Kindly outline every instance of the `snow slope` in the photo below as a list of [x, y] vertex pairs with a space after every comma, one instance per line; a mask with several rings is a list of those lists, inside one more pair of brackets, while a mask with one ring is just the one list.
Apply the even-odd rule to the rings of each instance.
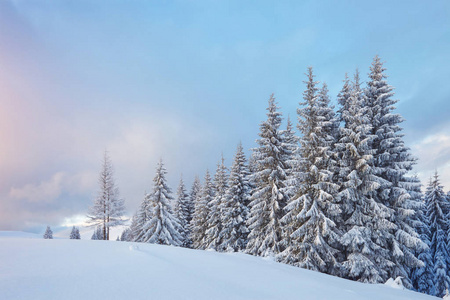
[[209, 299], [258, 299], [331, 299], [335, 300], [368, 299], [378, 300], [401, 299], [415, 300], [436, 298], [405, 290], [394, 289], [386, 285], [371, 285], [353, 282], [330, 276], [277, 263], [270, 260], [237, 253], [228, 254], [148, 244], [107, 241], [75, 240], [62, 239], [46, 240], [22, 233], [0, 232], [0, 299], [47, 299], [109, 299]]

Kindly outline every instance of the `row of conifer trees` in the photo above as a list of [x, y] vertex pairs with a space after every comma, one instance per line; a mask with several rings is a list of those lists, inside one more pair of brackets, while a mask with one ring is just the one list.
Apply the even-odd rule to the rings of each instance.
[[[273, 95], [269, 98], [266, 120], [261, 123], [258, 142], [247, 161], [240, 143], [229, 172], [222, 157], [213, 178], [207, 170], [202, 185], [196, 176], [189, 194], [181, 179], [175, 200], [166, 180], [166, 171], [162, 162], [158, 163], [152, 192], [145, 196], [128, 229], [123, 232], [121, 240], [154, 243], [220, 251], [240, 251], [259, 256], [271, 256], [281, 262], [361, 282], [378, 283], [401, 276], [406, 287], [441, 296], [448, 283], [448, 270], [445, 268], [446, 283], [441, 285], [440, 272], [432, 257], [442, 243], [435, 241], [436, 230], [431, 226], [433, 215], [426, 211], [417, 177], [410, 175], [415, 162], [404, 142], [401, 126], [402, 117], [394, 112], [393, 88], [387, 83], [385, 69], [379, 58], [375, 56], [365, 88], [361, 84], [358, 70], [351, 81], [346, 75], [342, 89], [337, 98], [339, 106], [337, 112], [331, 104], [326, 83], [319, 87], [311, 67], [307, 72], [306, 87], [298, 111], [297, 135], [289, 118], [286, 129], [281, 129], [282, 115]], [[441, 230], [447, 235], [449, 228], [446, 222]], [[445, 251], [446, 263], [450, 259]], [[428, 272], [425, 278], [421, 272]]]

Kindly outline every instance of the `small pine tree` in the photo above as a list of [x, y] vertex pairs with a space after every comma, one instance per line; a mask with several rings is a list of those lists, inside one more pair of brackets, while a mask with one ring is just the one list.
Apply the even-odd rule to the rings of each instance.
[[72, 230], [70, 234], [70, 239], [81, 239], [80, 233], [78, 228], [74, 226], [73, 226]]
[[150, 220], [144, 225], [143, 229], [144, 233], [142, 242], [154, 243], [158, 244], [180, 246], [182, 243], [182, 237], [180, 233], [181, 230], [179, 221], [173, 213], [170, 203], [173, 198], [171, 195], [171, 190], [167, 184], [165, 176], [167, 172], [161, 159], [156, 167], [156, 174], [153, 180], [154, 184], [153, 192], [151, 194], [149, 198], [152, 209], [152, 215]]
[[241, 143], [239, 143], [231, 170], [229, 178], [228, 188], [222, 204], [222, 228], [220, 235], [221, 244], [218, 248], [228, 251], [240, 251], [246, 248], [249, 231], [246, 224], [248, 217], [248, 210], [247, 203], [250, 195], [249, 174], [244, 152]]
[[206, 229], [204, 241], [205, 247], [207, 249], [213, 249], [219, 251], [225, 250], [218, 247], [221, 243], [221, 236], [223, 211], [223, 207], [225, 199], [226, 191], [228, 187], [227, 169], [224, 164], [224, 159], [222, 155], [221, 161], [217, 165], [217, 169], [214, 178], [214, 195], [213, 199], [209, 203], [209, 207], [208, 216], [206, 224], [207, 229]]
[[204, 183], [201, 189], [195, 202], [195, 208], [193, 218], [191, 222], [191, 237], [193, 244], [193, 249], [205, 249], [205, 245], [204, 241], [207, 228], [206, 222], [209, 212], [209, 204], [212, 200], [214, 196], [214, 192], [213, 185], [211, 181], [211, 177], [209, 172], [207, 169], [204, 179]]
[[103, 237], [104, 231], [102, 227], [103, 226], [97, 226], [93, 233], [92, 237], [91, 235], [91, 240], [104, 240], [104, 235]]
[[432, 179], [431, 178], [424, 197], [427, 213], [427, 217], [430, 223], [430, 231], [431, 237], [430, 246], [430, 250], [434, 268], [434, 280], [435, 290], [434, 295], [438, 297], [442, 297], [449, 285], [448, 266], [447, 260], [449, 256], [447, 241], [447, 231], [449, 227], [447, 216], [443, 213], [448, 210], [448, 203], [445, 195], [443, 191], [443, 187], [440, 184], [437, 171]]
[[43, 236], [44, 239], [53, 239], [53, 233], [50, 227], [51, 226], [47, 226], [46, 230]]
[[190, 216], [190, 200], [189, 196], [186, 192], [186, 188], [182, 178], [180, 178], [180, 182], [177, 191], [177, 198], [174, 209], [175, 215], [180, 222], [181, 227], [180, 228], [183, 242], [182, 243], [182, 247], [190, 247], [191, 244], [190, 239], [190, 232], [189, 227], [188, 220]]

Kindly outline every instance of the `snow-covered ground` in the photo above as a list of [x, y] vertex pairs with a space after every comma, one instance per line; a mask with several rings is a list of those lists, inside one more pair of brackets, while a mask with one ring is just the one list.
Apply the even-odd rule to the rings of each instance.
[[413, 300], [438, 298], [428, 296], [410, 291], [393, 288], [387, 285], [372, 285], [353, 282], [330, 276], [277, 263], [271, 260], [237, 253], [232, 254], [186, 249], [160, 245], [106, 241], [76, 240], [63, 239], [45, 240], [39, 235], [16, 232], [0, 232], [0, 299], [60, 300], [81, 299], [113, 300], [118, 299], [205, 299], [209, 300], [266, 299], [328, 299], [339, 300], [364, 299], [383, 300], [396, 299]]

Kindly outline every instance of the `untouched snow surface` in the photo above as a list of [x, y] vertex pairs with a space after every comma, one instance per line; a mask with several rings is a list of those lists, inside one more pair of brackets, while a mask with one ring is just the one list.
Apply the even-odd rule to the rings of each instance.
[[271, 260], [238, 253], [228, 254], [149, 244], [108, 241], [75, 240], [63, 239], [46, 240], [27, 233], [0, 232], [0, 299], [44, 299], [48, 300], [89, 299], [105, 300], [126, 299], [203, 299], [208, 300], [225, 299], [229, 300], [248, 299], [262, 300], [267, 299], [330, 299], [335, 300], [368, 299], [374, 300], [405, 299], [439, 299], [406, 290], [395, 289], [385, 285], [372, 285], [353, 282], [330, 276], [277, 263]]

